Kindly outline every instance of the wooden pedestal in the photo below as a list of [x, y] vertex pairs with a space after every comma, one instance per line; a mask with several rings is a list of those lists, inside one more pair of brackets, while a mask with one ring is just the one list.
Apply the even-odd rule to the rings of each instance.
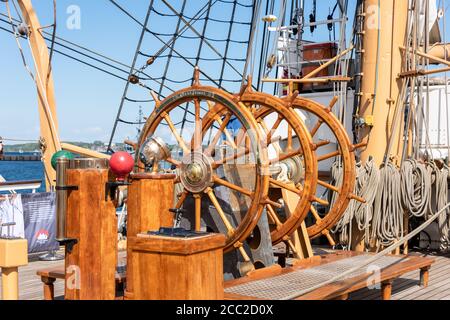
[[[125, 299], [146, 300], [218, 300], [223, 299], [223, 248], [225, 244], [225, 235], [214, 234], [193, 238], [173, 238], [140, 234], [136, 237], [128, 238], [128, 261], [132, 260], [132, 268], [127, 267], [127, 289], [125, 293]], [[132, 284], [132, 291], [129, 289]]]
[[65, 298], [71, 300], [111, 300], [115, 299], [115, 276], [117, 261], [117, 220], [115, 208], [111, 201], [105, 201], [105, 185], [108, 180], [108, 169], [68, 169], [67, 174], [67, 184], [71, 186], [77, 186], [78, 190], [70, 191], [67, 204], [66, 232], [67, 238], [78, 239], [71, 252], [66, 247], [65, 268], [66, 266]]
[[170, 174], [150, 174], [140, 173], [131, 175], [131, 184], [128, 189], [127, 228], [127, 237], [135, 236], [141, 232], [156, 231], [161, 227], [173, 227], [173, 217], [168, 210], [174, 206], [174, 181], [177, 176]]
[[18, 239], [14, 240], [6, 239], [0, 239], [0, 265], [2, 277], [2, 300], [18, 300], [19, 296], [18, 267], [28, 265], [28, 251], [27, 253], [28, 244], [26, 239]]

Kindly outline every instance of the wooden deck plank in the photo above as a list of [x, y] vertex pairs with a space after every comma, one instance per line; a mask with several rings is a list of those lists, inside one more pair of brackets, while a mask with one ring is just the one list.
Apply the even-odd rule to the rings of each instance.
[[[400, 278], [394, 281], [393, 296], [400, 298], [400, 293], [406, 290], [416, 288], [412, 291], [423, 290], [419, 285], [417, 272], [412, 272], [406, 274]], [[450, 271], [448, 270], [449, 266], [448, 263], [450, 262], [445, 259], [440, 259], [434, 264], [433, 264], [430, 271], [431, 283], [437, 278], [441, 278], [441, 275], [445, 276]], [[377, 299], [379, 294], [379, 290], [373, 290], [363, 289], [353, 294], [351, 298], [360, 300], [365, 299]]]
[[[407, 273], [394, 281], [392, 295], [392, 300], [450, 300], [450, 279], [448, 275], [450, 274], [450, 255], [445, 256], [440, 256], [436, 257], [436, 263], [431, 267], [430, 274], [430, 282], [428, 288], [421, 288], [418, 284], [418, 271]], [[37, 270], [64, 266], [62, 261], [52, 262], [35, 261], [26, 266], [19, 268], [19, 284], [20, 288], [19, 297], [24, 300], [39, 300], [43, 299], [43, 289], [40, 277], [36, 275]], [[380, 290], [375, 289], [373, 290], [363, 289], [349, 295], [351, 300], [379, 300], [380, 296]], [[64, 282], [58, 279], [54, 284], [55, 288], [55, 297], [62, 297], [64, 293]]]
[[[446, 256], [440, 256], [436, 257], [436, 264], [433, 265], [430, 270], [430, 282], [428, 288], [421, 288], [417, 283], [418, 276], [416, 272], [409, 273], [396, 280], [393, 285], [392, 300], [434, 300], [438, 298], [441, 299], [450, 299], [450, 288], [440, 290], [439, 287], [447, 285], [446, 281], [450, 272], [450, 259], [448, 255]], [[373, 290], [363, 289], [350, 295], [350, 299], [355, 300], [379, 300], [379, 290]]]

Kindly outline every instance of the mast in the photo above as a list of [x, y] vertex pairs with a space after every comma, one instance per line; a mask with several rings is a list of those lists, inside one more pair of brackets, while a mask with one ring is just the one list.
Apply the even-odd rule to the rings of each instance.
[[41, 141], [42, 159], [44, 166], [47, 192], [49, 191], [56, 178], [56, 173], [51, 164], [51, 158], [53, 154], [61, 149], [61, 145], [58, 132], [58, 121], [56, 111], [56, 107], [53, 78], [50, 66], [50, 60], [47, 46], [41, 32], [41, 26], [36, 13], [32, 5], [31, 0], [18, 0], [19, 5], [24, 19], [29, 29], [29, 33], [28, 38], [35, 65], [36, 73], [35, 77], [36, 81], [38, 96], [38, 103], [40, 122], [40, 131]]
[[[359, 138], [368, 143], [367, 148], [361, 152], [361, 159], [364, 163], [371, 155], [379, 166], [382, 163], [389, 144], [389, 140], [392, 139], [392, 146], [388, 156], [394, 156], [401, 155], [402, 147], [401, 135], [402, 125], [396, 125], [391, 139], [391, 131], [396, 107], [400, 107], [400, 93], [404, 82], [397, 76], [401, 73], [403, 64], [401, 47], [404, 46], [408, 13], [408, 1], [402, 0], [363, 0], [364, 16], [362, 64], [362, 77], [360, 97], [359, 116], [366, 124], [359, 130]], [[396, 161], [402, 160], [396, 157]]]

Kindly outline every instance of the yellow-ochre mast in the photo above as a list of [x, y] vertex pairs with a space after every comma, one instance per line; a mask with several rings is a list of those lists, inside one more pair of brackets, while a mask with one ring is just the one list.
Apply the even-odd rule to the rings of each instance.
[[[361, 98], [359, 108], [359, 116], [363, 118], [367, 125], [360, 130], [360, 139], [368, 143], [367, 147], [362, 152], [361, 156], [364, 163], [371, 155], [379, 166], [382, 163], [388, 146], [389, 139], [393, 139], [389, 157], [401, 155], [402, 145], [402, 125], [397, 125], [391, 137], [394, 116], [396, 107], [401, 107], [400, 94], [403, 85], [402, 80], [399, 76], [402, 70], [403, 63], [402, 58], [403, 54], [401, 48], [404, 44], [407, 26], [408, 8], [408, 1], [402, 0], [365, 0], [364, 5], [364, 18], [362, 64]], [[395, 161], [401, 161], [397, 156]]]

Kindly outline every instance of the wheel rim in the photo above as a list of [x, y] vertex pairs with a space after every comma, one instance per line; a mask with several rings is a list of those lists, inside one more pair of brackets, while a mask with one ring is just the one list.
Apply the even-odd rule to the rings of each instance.
[[[163, 121], [165, 121], [183, 153], [181, 160], [170, 158], [164, 161], [176, 166], [181, 172], [178, 181], [184, 189], [175, 206], [181, 208], [191, 194], [195, 199], [196, 217], [201, 209], [201, 196], [207, 197], [216, 208], [222, 221], [228, 230], [225, 248], [226, 252], [238, 248], [244, 256], [244, 258], [248, 258], [242, 248], [242, 244], [256, 225], [261, 215], [268, 188], [268, 178], [264, 170], [267, 166], [267, 156], [260, 143], [260, 139], [256, 130], [257, 124], [249, 111], [241, 108], [232, 100], [232, 96], [219, 89], [198, 85], [178, 91], [157, 104], [156, 108], [145, 124], [138, 142], [135, 162], [138, 170], [143, 170], [143, 163], [139, 157], [139, 152], [148, 138], [154, 136]], [[229, 121], [231, 116], [235, 117], [245, 130], [250, 141], [247, 147], [251, 151], [245, 154], [251, 154], [255, 163], [254, 168], [255, 176], [253, 188], [250, 190], [234, 184], [219, 177], [217, 173], [217, 168], [230, 165], [231, 160], [238, 160], [239, 153], [235, 152], [231, 158], [216, 159], [209, 154], [216, 156], [217, 151], [203, 146], [203, 141], [208, 135], [208, 130], [212, 131], [214, 126], [221, 128], [226, 127], [224, 123]], [[228, 188], [233, 192], [238, 192], [240, 196], [250, 198], [247, 211], [237, 225], [227, 219], [226, 214], [216, 197], [214, 191], [217, 185]], [[185, 140], [183, 134], [178, 132], [170, 113], [187, 102], [193, 102], [195, 118], [195, 129], [189, 145]], [[201, 109], [208, 109], [205, 114], [201, 116]], [[218, 113], [219, 110], [230, 115], [224, 116]], [[217, 124], [219, 116], [222, 123]], [[206, 103], [207, 107], [202, 108], [202, 105]], [[196, 122], [201, 117], [201, 123]], [[198, 227], [196, 218], [196, 228]]]
[[[317, 212], [311, 212], [316, 221], [315, 223], [307, 228], [309, 237], [315, 238], [325, 234], [331, 241], [329, 230], [337, 223], [347, 207], [351, 199], [356, 198], [353, 194], [356, 177], [356, 169], [354, 147], [351, 143], [347, 133], [342, 124], [332, 112], [336, 99], [333, 100], [329, 107], [325, 107], [318, 103], [304, 98], [298, 97], [293, 100], [288, 97], [283, 100], [290, 102], [293, 109], [312, 114], [316, 116], [318, 120], [311, 128], [311, 135], [315, 144], [318, 145], [315, 141], [316, 134], [322, 126], [327, 126], [334, 135], [336, 139], [339, 154], [333, 155], [331, 153], [317, 156], [318, 162], [328, 160], [336, 157], [340, 157], [343, 167], [343, 182], [341, 186], [333, 186], [325, 181], [318, 179], [318, 184], [332, 192], [337, 193], [336, 201], [323, 218], [318, 217]], [[331, 187], [339, 189], [333, 191]]]

